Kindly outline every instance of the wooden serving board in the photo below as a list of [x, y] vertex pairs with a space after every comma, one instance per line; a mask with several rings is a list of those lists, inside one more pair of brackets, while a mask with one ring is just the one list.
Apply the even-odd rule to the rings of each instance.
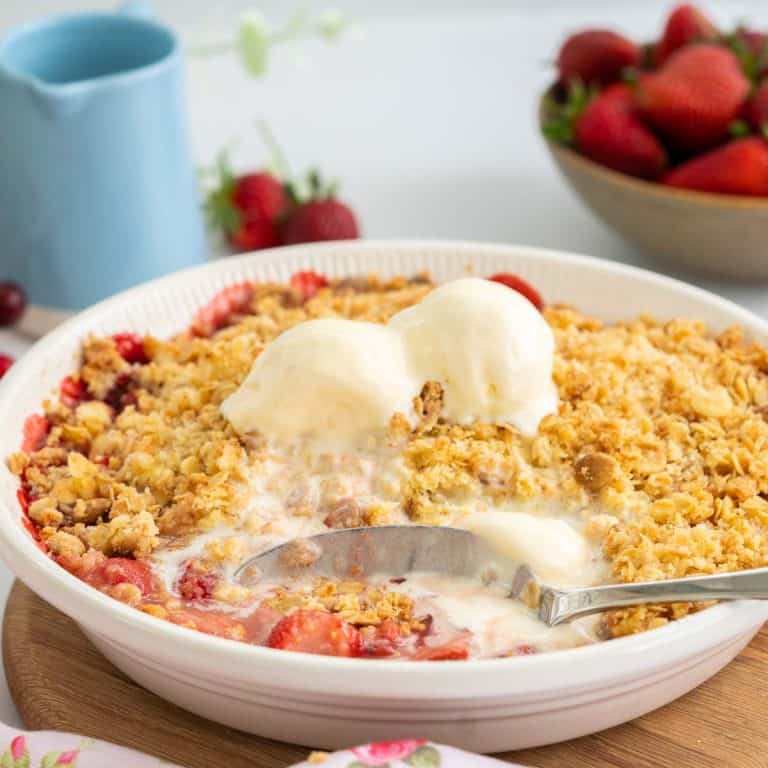
[[[203, 720], [166, 702], [136, 685], [103, 658], [72, 622], [17, 581], [8, 599], [3, 626], [3, 660], [10, 691], [27, 728], [69, 731], [141, 750], [190, 768], [283, 768], [306, 758], [308, 749], [259, 738]], [[768, 764], [768, 630], [764, 630], [728, 668], [690, 694], [657, 711], [635, 721], [592, 736], [549, 747], [521, 751], [497, 757], [539, 768], [765, 768]]]

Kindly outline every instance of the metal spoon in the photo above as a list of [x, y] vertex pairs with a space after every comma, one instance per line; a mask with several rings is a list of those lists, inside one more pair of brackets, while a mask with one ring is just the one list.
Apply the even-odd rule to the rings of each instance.
[[764, 568], [662, 581], [565, 589], [555, 588], [540, 583], [529, 567], [500, 555], [490, 542], [462, 529], [438, 526], [408, 525], [342, 529], [291, 541], [262, 552], [243, 563], [235, 573], [235, 580], [245, 584], [264, 579], [276, 579], [300, 575], [325, 576], [336, 579], [358, 579], [379, 575], [405, 576], [413, 572], [434, 572], [457, 577], [480, 578], [486, 583], [498, 582], [509, 586], [509, 597], [522, 600], [537, 612], [541, 621], [552, 626], [605, 610], [650, 603], [747, 599], [768, 599], [768, 568]]

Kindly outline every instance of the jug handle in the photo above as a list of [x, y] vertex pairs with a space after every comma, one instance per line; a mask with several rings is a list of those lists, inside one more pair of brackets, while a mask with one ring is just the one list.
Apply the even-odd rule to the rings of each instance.
[[126, 0], [117, 7], [117, 13], [123, 15], [144, 19], [150, 18], [154, 16], [153, 10], [150, 3], [146, 0]]

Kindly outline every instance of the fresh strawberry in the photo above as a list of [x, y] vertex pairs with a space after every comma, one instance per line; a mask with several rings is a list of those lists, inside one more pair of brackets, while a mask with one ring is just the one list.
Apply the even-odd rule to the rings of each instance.
[[575, 132], [575, 145], [580, 152], [596, 162], [618, 171], [643, 178], [654, 179], [663, 171], [667, 164], [667, 157], [664, 148], [652, 133], [634, 114], [631, 89], [626, 84], [615, 84], [607, 88], [592, 100], [576, 121]]
[[31, 453], [40, 449], [45, 443], [46, 437], [50, 428], [50, 424], [45, 417], [38, 414], [32, 414], [26, 418], [23, 428], [23, 435], [22, 450], [26, 453]]
[[295, 184], [288, 187], [294, 205], [289, 209], [281, 229], [281, 242], [286, 245], [309, 242], [354, 239], [359, 238], [359, 230], [355, 215], [349, 206], [336, 198], [336, 184], [324, 185], [317, 171], [311, 171], [308, 177], [309, 195], [305, 196], [300, 195]]
[[768, 196], [768, 145], [762, 137], [750, 137], [737, 140], [693, 159], [672, 170], [662, 179], [663, 183], [675, 187], [714, 193], [738, 195]]
[[243, 282], [225, 287], [214, 296], [209, 303], [198, 310], [190, 329], [193, 334], [199, 336], [209, 336], [214, 332], [227, 325], [235, 315], [242, 314], [249, 309], [255, 293], [254, 286], [251, 282]]
[[9, 356], [4, 354], [0, 354], [0, 379], [4, 378], [3, 377], [14, 363], [14, 359]]
[[199, 564], [193, 561], [188, 561], [176, 583], [176, 588], [180, 595], [186, 600], [199, 600], [208, 599], [212, 597], [219, 579], [218, 575], [212, 571], [203, 569]]
[[84, 381], [78, 377], [67, 376], [62, 379], [59, 388], [61, 402], [70, 408], [74, 409], [82, 402], [87, 399], [87, 387]]
[[119, 557], [110, 557], [101, 565], [100, 576], [104, 583], [110, 585], [116, 585], [122, 583], [129, 583], [139, 587], [143, 595], [150, 594], [153, 585], [151, 572], [147, 564], [142, 561]]
[[766, 81], [755, 90], [745, 106], [744, 113], [744, 117], [752, 130], [764, 138], [768, 139], [768, 81]]
[[605, 29], [590, 29], [572, 35], [566, 39], [559, 52], [557, 63], [560, 82], [567, 84], [575, 80], [587, 83], [609, 84], [620, 79], [623, 71], [627, 68], [636, 66], [640, 63], [641, 52], [639, 46], [624, 36]]
[[537, 290], [526, 281], [516, 275], [509, 273], [497, 273], [488, 278], [489, 280], [500, 283], [523, 295], [526, 298], [540, 311], [544, 308], [544, 303], [541, 296]]
[[290, 279], [290, 285], [294, 288], [298, 289], [306, 301], [314, 297], [321, 288], [328, 286], [328, 281], [325, 276], [312, 270], [300, 271], [292, 275]]
[[315, 654], [348, 657], [361, 655], [361, 633], [352, 625], [334, 614], [316, 610], [301, 609], [287, 615], [279, 621], [271, 631], [267, 643], [269, 647]]
[[674, 9], [668, 16], [662, 36], [654, 51], [654, 62], [659, 66], [665, 62], [673, 52], [690, 43], [711, 41], [717, 38], [719, 33], [715, 26], [704, 13], [694, 6], [689, 4], [682, 4]]
[[219, 178], [217, 187], [207, 196], [206, 207], [211, 225], [223, 232], [231, 246], [240, 251], [248, 251], [272, 247], [278, 244], [278, 231], [277, 220], [284, 210], [286, 200], [283, 185], [273, 174], [264, 171], [235, 176], [229, 168], [225, 158], [221, 158], [218, 167]]
[[640, 116], [684, 153], [695, 154], [716, 144], [727, 135], [730, 123], [737, 117], [749, 91], [749, 84], [732, 52], [718, 45], [699, 44], [682, 48], [671, 56], [662, 68], [656, 72], [642, 75], [638, 81], [634, 100]]
[[143, 337], [135, 333], [129, 332], [121, 332], [112, 336], [118, 352], [126, 362], [144, 364], [148, 362], [148, 358], [145, 351]]

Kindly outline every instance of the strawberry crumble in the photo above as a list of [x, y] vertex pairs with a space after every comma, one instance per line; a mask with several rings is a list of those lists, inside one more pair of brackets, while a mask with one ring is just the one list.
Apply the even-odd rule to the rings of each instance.
[[[493, 280], [522, 293], [541, 310], [555, 341], [553, 381], [558, 393], [557, 411], [545, 416], [531, 435], [507, 423], [461, 422], [447, 418], [444, 383], [423, 380], [410, 415], [392, 413], [387, 431], [353, 450], [314, 450], [301, 440], [279, 443], [258, 434], [239, 434], [221, 412], [220, 404], [240, 387], [260, 354], [281, 333], [307, 320], [337, 318], [384, 324], [400, 311], [420, 303], [435, 287], [427, 275], [383, 280], [375, 276], [334, 279], [302, 271], [286, 284], [244, 283], [228, 287], [197, 313], [189, 329], [168, 340], [128, 333], [86, 339], [78, 371], [63, 378], [58, 393], [26, 421], [21, 449], [7, 461], [20, 480], [19, 498], [24, 525], [48, 556], [89, 585], [154, 617], [225, 638], [282, 649], [341, 656], [443, 660], [529, 655], [650, 629], [703, 607], [691, 604], [651, 605], [616, 611], [564, 627], [545, 629], [526, 608], [492, 586], [425, 573], [388, 573], [363, 581], [298, 576], [282, 583], [238, 584], [233, 574], [248, 556], [277, 544], [335, 528], [414, 523], [513, 531], [518, 541], [538, 540], [527, 556], [539, 558], [553, 580], [573, 584], [649, 580], [761, 566], [767, 564], [768, 468], [768, 352], [733, 327], [713, 338], [699, 321], [679, 319], [663, 323], [647, 317], [609, 326], [562, 305], [544, 306], [538, 293], [513, 275], [494, 275]], [[548, 549], [558, 550], [558, 563], [547, 562]]]

